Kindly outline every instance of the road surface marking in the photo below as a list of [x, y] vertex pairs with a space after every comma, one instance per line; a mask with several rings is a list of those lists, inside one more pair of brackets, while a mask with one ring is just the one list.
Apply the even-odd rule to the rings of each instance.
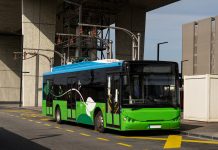
[[27, 120], [31, 122], [34, 120]]
[[214, 144], [218, 145], [218, 142], [216, 141], [214, 141], [210, 140], [212, 141], [208, 140], [184, 140], [186, 139], [182, 140], [183, 142], [192, 143], [196, 143], [209, 144]]
[[[147, 137], [143, 137], [131, 136], [127, 137], [129, 136], [118, 136], [118, 138], [132, 139], [136, 139], [149, 140], [164, 141], [168, 140], [166, 139], [168, 138], [159, 138]], [[180, 141], [190, 143], [196, 143], [209, 144], [213, 144], [218, 145], [218, 141], [208, 140], [189, 140], [183, 139]]]
[[24, 120], [28, 118], [22, 118]]
[[75, 132], [75, 131], [67, 129], [65, 130], [68, 132], [73, 132], [71, 133]]
[[40, 124], [41, 122], [36, 121], [36, 123]]
[[128, 144], [122, 143], [116, 143], [119, 145], [127, 147], [131, 147], [133, 146]]
[[44, 124], [44, 126], [52, 126], [49, 124]]
[[96, 138], [99, 140], [106, 141], [111, 141], [109, 139], [103, 138]]
[[54, 128], [59, 129], [63, 129], [61, 127], [57, 126]]
[[183, 136], [175, 135], [169, 135], [164, 146], [164, 149], [173, 148], [180, 148], [181, 147], [182, 137]]
[[168, 138], [156, 138], [148, 137], [144, 137], [130, 136], [132, 137], [124, 136], [118, 136], [118, 138], [132, 139], [137, 139], [150, 140], [164, 141], [168, 140], [166, 139]]
[[11, 115], [9, 116], [13, 116], [15, 115]]
[[43, 118], [39, 120], [43, 121], [47, 121], [51, 119], [46, 118]]
[[87, 136], [87, 137], [90, 136], [91, 136], [91, 135], [83, 133], [80, 133], [80, 135]]

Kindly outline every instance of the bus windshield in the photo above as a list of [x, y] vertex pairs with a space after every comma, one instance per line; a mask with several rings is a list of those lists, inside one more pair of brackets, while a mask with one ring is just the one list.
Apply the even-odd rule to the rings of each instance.
[[176, 76], [172, 74], [168, 73], [134, 73], [129, 75], [127, 84], [125, 86], [124, 84], [123, 93], [123, 105], [126, 106], [151, 107], [177, 107], [178, 105], [177, 91], [176, 82]]

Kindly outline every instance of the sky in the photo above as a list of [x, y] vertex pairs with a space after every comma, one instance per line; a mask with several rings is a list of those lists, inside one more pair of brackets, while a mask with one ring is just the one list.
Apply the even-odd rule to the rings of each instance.
[[147, 12], [146, 17], [146, 22], [145, 45], [145, 55], [144, 53], [145, 60], [156, 60], [157, 56], [157, 43], [166, 41], [170, 43], [160, 46], [160, 60], [173, 61], [180, 63], [182, 56], [182, 24], [183, 24], [203, 19], [209, 17], [214, 17], [218, 15], [218, 0], [181, 0], [181, 1], [171, 4], [149, 12]]

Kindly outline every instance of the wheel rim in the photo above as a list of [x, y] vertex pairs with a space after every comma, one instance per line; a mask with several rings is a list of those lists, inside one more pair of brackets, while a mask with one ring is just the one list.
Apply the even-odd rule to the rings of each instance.
[[100, 115], [99, 114], [97, 121], [97, 127], [101, 129], [103, 126], [104, 121], [103, 123], [103, 117]]
[[60, 115], [59, 111], [57, 111], [56, 118], [59, 123], [60, 120]]

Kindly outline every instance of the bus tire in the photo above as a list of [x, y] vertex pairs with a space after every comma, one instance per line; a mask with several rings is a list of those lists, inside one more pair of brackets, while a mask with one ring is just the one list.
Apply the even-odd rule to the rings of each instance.
[[95, 130], [101, 132], [99, 133], [103, 133], [105, 130], [104, 125], [104, 121], [103, 116], [101, 111], [100, 111], [96, 114], [95, 119]]
[[59, 107], [57, 107], [55, 113], [55, 119], [58, 124], [61, 124], [62, 123], [61, 116], [61, 112]]

